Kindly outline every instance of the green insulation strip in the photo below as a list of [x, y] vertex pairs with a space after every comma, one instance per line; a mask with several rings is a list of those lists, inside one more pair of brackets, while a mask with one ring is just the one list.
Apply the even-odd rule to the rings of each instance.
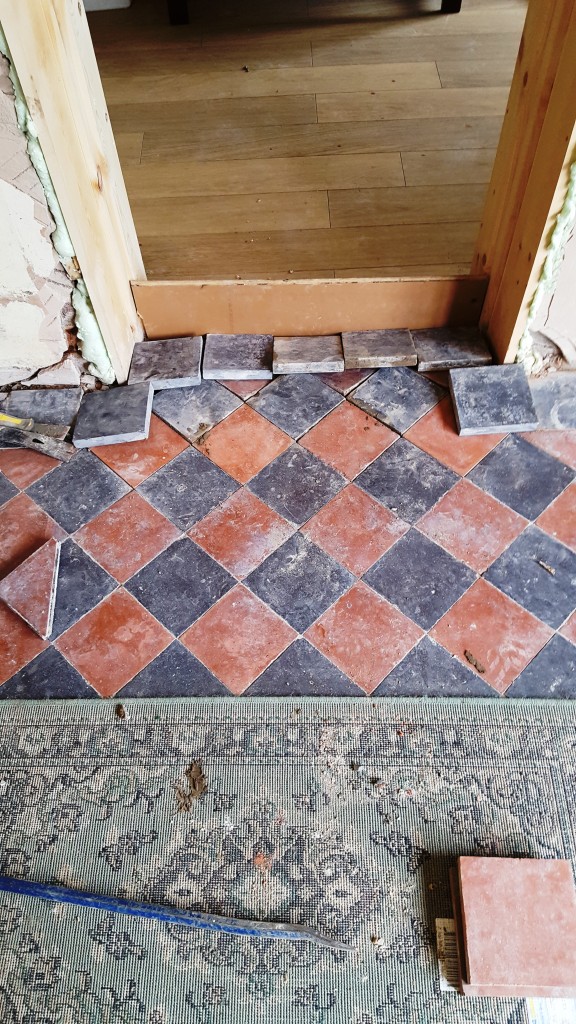
[[[18, 125], [27, 140], [27, 152], [40, 181], [55, 225], [51, 238], [56, 253], [65, 266], [75, 259], [75, 252], [37, 135], [11, 55], [5, 36], [0, 25], [0, 53], [6, 57], [9, 63], [9, 75], [14, 91], [15, 106]], [[110, 384], [115, 380], [115, 374], [84, 282], [81, 278], [76, 282], [72, 295], [72, 301], [76, 314], [76, 326], [82, 354], [90, 362], [89, 371], [105, 383]]]

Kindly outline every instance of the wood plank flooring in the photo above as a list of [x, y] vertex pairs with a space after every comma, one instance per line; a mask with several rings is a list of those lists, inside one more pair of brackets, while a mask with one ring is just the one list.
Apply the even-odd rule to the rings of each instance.
[[216, 0], [207, 7], [190, 0], [191, 24], [168, 26], [164, 0], [134, 0], [130, 9], [93, 13], [89, 20], [149, 279], [304, 278], [447, 275], [468, 272], [525, 16], [526, 0], [464, 0], [460, 15], [440, 15], [440, 0], [286, 0], [281, 6], [258, 0]]

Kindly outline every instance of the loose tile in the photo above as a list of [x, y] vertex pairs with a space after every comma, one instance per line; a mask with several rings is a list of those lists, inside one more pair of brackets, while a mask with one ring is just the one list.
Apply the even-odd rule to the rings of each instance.
[[241, 488], [221, 505], [198, 523], [189, 532], [189, 537], [238, 579], [243, 579], [295, 532], [294, 527], [247, 490]]
[[386, 677], [383, 681], [372, 693], [374, 697], [495, 697], [497, 692], [477, 674], [464, 666], [443, 648], [425, 636], [409, 653]]
[[342, 373], [345, 368], [340, 334], [328, 336], [304, 337], [275, 337], [273, 351], [273, 374], [333, 373]]
[[238, 488], [238, 484], [203, 455], [194, 449], [189, 448], [139, 486], [138, 491], [143, 496], [182, 531], [186, 531], [220, 504]]
[[506, 692], [506, 697], [523, 698], [532, 697], [550, 699], [576, 699], [576, 647], [561, 636], [555, 635], [537, 655]]
[[0, 472], [0, 506], [5, 504], [18, 493], [18, 490], [3, 473]]
[[414, 525], [458, 480], [456, 474], [404, 439], [399, 439], [355, 479], [356, 484], [406, 521]]
[[28, 488], [26, 493], [64, 529], [69, 533], [73, 533], [129, 491], [129, 487], [90, 452], [84, 451], [78, 453], [71, 461], [56, 468], [48, 475], [37, 481]]
[[402, 435], [418, 420], [438, 403], [446, 395], [443, 389], [409, 367], [393, 367], [379, 370], [352, 392], [349, 400]]
[[530, 382], [530, 388], [540, 426], [548, 430], [576, 430], [576, 373], [573, 371], [551, 372], [541, 378], [532, 378]]
[[319, 380], [328, 385], [341, 394], [346, 395], [360, 384], [371, 376], [373, 370], [346, 370], [342, 373], [338, 373], [322, 374], [318, 375]]
[[289, 625], [249, 591], [239, 584], [208, 611], [182, 635], [181, 642], [219, 679], [236, 695], [242, 693], [295, 638], [295, 632]]
[[345, 591], [354, 583], [354, 576], [301, 534], [295, 534], [261, 564], [245, 581], [247, 586], [301, 634]]
[[115, 387], [85, 394], [79, 410], [73, 435], [73, 443], [78, 449], [118, 443], [136, 442], [148, 438], [153, 396], [153, 389], [150, 383]]
[[11, 572], [0, 583], [0, 599], [43, 639], [47, 639], [51, 636], [54, 612], [55, 595], [60, 557], [60, 542], [51, 538]]
[[48, 646], [47, 641], [43, 640], [37, 635], [13, 612], [6, 606], [0, 602], [0, 684], [3, 684], [18, 672]]
[[376, 368], [396, 366], [415, 366], [417, 362], [416, 352], [409, 330], [384, 330], [380, 331], [350, 332], [342, 334], [342, 343], [344, 352], [345, 366], [347, 370]]
[[288, 375], [275, 380], [249, 401], [250, 406], [279, 427], [296, 440], [343, 401], [342, 396], [313, 375]]
[[135, 345], [128, 379], [128, 385], [151, 382], [154, 391], [171, 388], [197, 386], [202, 382], [201, 366], [203, 343], [202, 337], [195, 336], [139, 342]]
[[110, 575], [69, 538], [61, 547], [59, 572], [54, 613], [53, 636], [58, 637], [91, 610], [116, 588], [116, 583]]
[[458, 435], [451, 399], [447, 396], [435, 407], [406, 432], [405, 438], [459, 474], [465, 475], [493, 449], [507, 435], [503, 434], [479, 435], [468, 437]]
[[271, 335], [257, 335], [243, 334], [235, 335], [207, 334], [203, 362], [203, 375], [205, 379], [225, 380], [229, 379], [246, 380], [272, 380], [272, 370], [273, 339]]
[[153, 412], [170, 425], [192, 443], [198, 440], [201, 436], [235, 410], [241, 407], [242, 401], [225, 388], [213, 380], [205, 380], [195, 388], [175, 388], [162, 391], [155, 394], [153, 402]]
[[362, 583], [358, 582], [306, 631], [306, 638], [367, 693], [371, 693], [382, 680], [422, 636], [422, 631], [411, 621]]
[[163, 650], [168, 646], [172, 638], [168, 630], [164, 628], [126, 590], [120, 589], [111, 595], [68, 630], [57, 642], [56, 647], [102, 697], [111, 697], [128, 682]]
[[55, 425], [64, 425], [71, 426], [76, 418], [83, 394], [80, 386], [71, 388], [16, 390], [12, 391], [2, 406], [3, 412], [21, 418], [32, 418], [37, 422]]
[[576, 554], [544, 533], [535, 526], [531, 526], [507, 549], [485, 574], [486, 579], [534, 615], [554, 628], [558, 628], [576, 607]]
[[0, 699], [75, 699], [98, 698], [98, 694], [54, 647], [48, 647], [0, 688]]
[[375, 419], [348, 402], [344, 402], [329, 414], [301, 438], [299, 443], [308, 450], [351, 480], [397, 439], [397, 435]]
[[434, 329], [411, 331], [418, 358], [418, 368], [420, 372], [446, 370], [458, 367], [474, 367], [492, 364], [492, 355], [484, 338], [477, 328], [442, 328]]
[[250, 483], [250, 490], [285, 519], [297, 526], [302, 525], [324, 506], [345, 484], [344, 478], [311, 454], [294, 445], [258, 474]]
[[221, 380], [220, 383], [234, 394], [245, 401], [256, 394], [267, 385], [267, 380]]
[[136, 487], [163, 466], [187, 449], [188, 442], [156, 415], [151, 416], [148, 438], [142, 441], [125, 444], [99, 446], [93, 453], [120, 477], [133, 487]]
[[576, 645], [576, 609], [559, 631], [561, 634], [575, 645]]
[[363, 696], [364, 692], [305, 639], [298, 639], [291, 644], [256, 680], [242, 695], [247, 696], [316, 696]]
[[62, 540], [66, 537], [65, 532], [25, 494], [20, 494], [5, 505], [0, 511], [0, 576], [5, 576], [14, 569], [51, 538]]
[[415, 530], [411, 530], [366, 573], [364, 578], [367, 583], [424, 629], [430, 629], [475, 581], [475, 574], [443, 549]]
[[521, 435], [524, 439], [572, 468], [576, 471], [576, 430], [540, 430]]
[[483, 573], [521, 532], [528, 523], [525, 519], [466, 480], [460, 480], [418, 523], [418, 530], [447, 550], [455, 557], [479, 573]]
[[197, 444], [197, 448], [213, 462], [240, 483], [246, 483], [279, 455], [293, 444], [292, 438], [248, 406], [243, 405], [205, 435]]
[[512, 364], [451, 370], [449, 375], [451, 393], [459, 435], [470, 436], [503, 432], [519, 432], [538, 428], [538, 421], [525, 371], [521, 364]]
[[509, 436], [487, 455], [468, 475], [468, 479], [528, 519], [536, 519], [544, 510], [574, 479], [575, 472], [520, 437]]
[[39, 452], [27, 449], [7, 449], [0, 450], [0, 504], [2, 504], [1, 492], [2, 488], [1, 479], [6, 478], [19, 489], [24, 489], [59, 465], [58, 461]]
[[576, 482], [572, 482], [565, 490], [537, 519], [537, 525], [552, 537], [576, 551]]
[[178, 636], [235, 585], [235, 581], [225, 569], [187, 538], [181, 538], [160, 554], [127, 583], [126, 590], [132, 594], [164, 625]]
[[311, 540], [357, 576], [361, 575], [391, 547], [409, 529], [408, 525], [363, 491], [350, 484], [326, 505], [302, 528], [302, 532]]
[[217, 697], [230, 695], [227, 688], [209, 672], [207, 668], [192, 655], [177, 639], [151, 662], [116, 694], [123, 699], [130, 697], [188, 697], [192, 696]]
[[124, 583], [179, 536], [179, 530], [136, 492], [131, 492], [78, 531], [74, 537], [75, 541], [120, 583]]
[[[551, 637], [553, 631], [485, 580], [480, 578], [442, 618], [432, 630], [430, 636], [458, 658], [466, 668], [472, 665], [482, 679], [502, 694]], [[466, 657], [466, 653], [475, 660], [476, 666]]]

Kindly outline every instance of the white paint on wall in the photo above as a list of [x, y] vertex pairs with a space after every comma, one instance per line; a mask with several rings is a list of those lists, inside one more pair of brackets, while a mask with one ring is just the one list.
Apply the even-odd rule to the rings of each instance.
[[54, 256], [51, 248], [42, 232], [42, 225], [35, 219], [35, 201], [28, 195], [18, 190], [13, 184], [0, 180], [0, 235], [2, 239], [0, 255], [0, 279], [3, 297], [9, 296], [25, 298], [34, 294], [37, 290], [36, 279], [40, 277], [49, 278], [54, 267]]

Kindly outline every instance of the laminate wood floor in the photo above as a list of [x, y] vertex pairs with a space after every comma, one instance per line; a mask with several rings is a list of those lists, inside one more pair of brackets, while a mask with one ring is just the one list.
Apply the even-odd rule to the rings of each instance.
[[460, 15], [440, 15], [440, 0], [287, 0], [280, 6], [257, 0], [214, 0], [209, 6], [190, 0], [191, 22], [185, 26], [169, 26], [164, 0], [134, 0], [130, 9], [93, 13], [89, 18], [109, 109], [149, 279], [308, 278], [468, 273], [525, 16], [526, 0], [464, 0]]

